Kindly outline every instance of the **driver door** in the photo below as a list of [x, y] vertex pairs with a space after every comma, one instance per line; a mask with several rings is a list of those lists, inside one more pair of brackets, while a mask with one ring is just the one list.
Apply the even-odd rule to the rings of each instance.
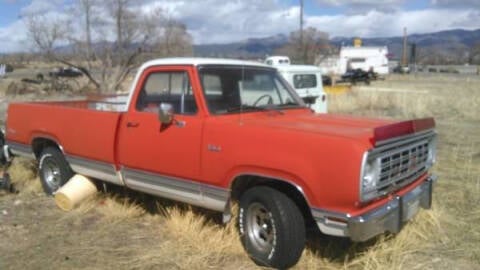
[[[197, 99], [194, 93], [198, 89], [193, 89], [191, 81], [193, 71], [191, 67], [156, 67], [146, 70], [137, 84], [136, 95], [132, 99], [129, 110], [122, 119], [119, 131], [117, 160], [122, 168], [122, 172], [126, 185], [134, 189], [166, 197], [174, 197], [181, 200], [194, 203], [201, 198], [198, 186], [194, 181], [200, 179], [200, 149], [202, 141], [202, 132], [203, 118], [199, 113]], [[158, 118], [158, 106], [162, 103], [170, 103], [174, 108], [174, 122], [167, 126], [161, 124]]]

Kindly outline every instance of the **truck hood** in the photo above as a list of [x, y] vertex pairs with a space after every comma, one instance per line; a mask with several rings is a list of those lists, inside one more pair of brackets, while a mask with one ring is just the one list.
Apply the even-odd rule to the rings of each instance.
[[406, 135], [430, 128], [434, 127], [433, 119], [424, 119], [404, 121], [399, 121], [383, 119], [376, 119], [361, 117], [344, 115], [303, 113], [297, 114], [285, 113], [284, 115], [280, 114], [274, 114], [273, 112], [262, 117], [248, 118], [244, 118], [242, 123], [246, 125], [262, 126], [275, 129], [322, 134], [326, 136], [334, 136], [363, 141], [374, 145], [381, 141], [384, 141], [396, 137]]

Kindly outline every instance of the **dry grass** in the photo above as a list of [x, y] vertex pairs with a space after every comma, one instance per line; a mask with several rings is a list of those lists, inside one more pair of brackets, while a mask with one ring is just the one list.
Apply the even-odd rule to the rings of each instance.
[[39, 178], [37, 177], [36, 164], [32, 160], [24, 158], [15, 158], [12, 163], [8, 169], [10, 176], [15, 185], [15, 188], [22, 191], [22, 193], [33, 194], [39, 194], [43, 193], [41, 184]]
[[[20, 191], [17, 195], [0, 195], [0, 269], [143, 269], [256, 269], [255, 265], [250, 261], [240, 245], [234, 222], [224, 226], [219, 223], [217, 214], [136, 194], [126, 194], [121, 190], [98, 195], [71, 212], [66, 213], [56, 209], [52, 200], [41, 195], [41, 189], [32, 163], [18, 158], [10, 169], [10, 173]], [[358, 87], [346, 94], [330, 96], [330, 111], [369, 116], [382, 116], [400, 119], [416, 117], [435, 116], [438, 124], [439, 140], [438, 161], [434, 171], [441, 177], [434, 191], [433, 210], [423, 211], [396, 236], [386, 235], [367, 243], [356, 244], [335, 237], [313, 236], [296, 269], [480, 269], [480, 156], [480, 95], [478, 87], [479, 78], [392, 76], [388, 80], [374, 83], [370, 88]]]

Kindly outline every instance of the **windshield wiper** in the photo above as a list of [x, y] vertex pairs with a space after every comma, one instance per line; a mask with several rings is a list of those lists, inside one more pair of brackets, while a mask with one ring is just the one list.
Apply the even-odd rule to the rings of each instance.
[[263, 111], [268, 110], [262, 107], [260, 107], [249, 105], [239, 105], [241, 106], [232, 107], [227, 109], [227, 112], [232, 112], [245, 111], [249, 111], [256, 110]]
[[229, 108], [228, 107], [227, 112], [231, 113], [235, 112], [244, 111], [273, 111], [283, 114], [283, 112], [275, 106], [267, 106], [263, 107], [248, 105], [242, 105], [240, 106]]
[[284, 108], [287, 107], [300, 107], [298, 108], [302, 107], [304, 107], [299, 104], [294, 102], [288, 102], [284, 103], [276, 106]]

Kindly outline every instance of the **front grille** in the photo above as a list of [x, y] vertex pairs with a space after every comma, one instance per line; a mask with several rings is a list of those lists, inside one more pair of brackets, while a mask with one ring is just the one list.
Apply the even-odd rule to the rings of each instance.
[[375, 148], [368, 153], [367, 163], [371, 164], [375, 164], [380, 172], [378, 177], [377, 183], [373, 190], [361, 188], [361, 193], [362, 201], [367, 201], [394, 192], [411, 183], [427, 172], [432, 165], [433, 159], [429, 160], [429, 156], [433, 157], [435, 150], [435, 133], [432, 131], [418, 135], [410, 136], [410, 137], [385, 144]]
[[379, 157], [381, 166], [381, 172], [379, 182], [377, 189], [380, 192], [391, 189], [391, 187], [404, 186], [417, 178], [427, 171], [427, 163], [429, 147], [429, 140], [422, 140], [422, 141], [397, 148], [381, 153]]

